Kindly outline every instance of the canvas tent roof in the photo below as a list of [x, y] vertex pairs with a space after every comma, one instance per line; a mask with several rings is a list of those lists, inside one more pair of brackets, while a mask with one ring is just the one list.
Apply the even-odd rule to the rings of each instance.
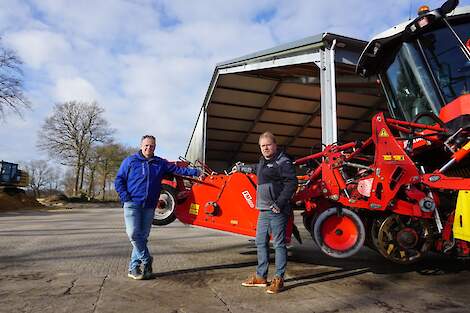
[[[186, 158], [191, 161], [202, 160], [216, 170], [229, 168], [236, 161], [255, 162], [259, 159], [258, 136], [265, 131], [271, 131], [276, 135], [279, 145], [295, 158], [307, 155], [321, 149], [321, 143], [327, 143], [332, 138], [342, 141], [361, 139], [367, 137], [370, 132], [370, 117], [378, 110], [386, 110], [385, 101], [375, 78], [364, 79], [355, 74], [355, 66], [362, 49], [367, 45], [364, 41], [329, 33], [324, 33], [314, 36], [217, 64], [186, 152]], [[335, 82], [336, 91], [328, 83]], [[334, 62], [328, 59], [333, 54]]]

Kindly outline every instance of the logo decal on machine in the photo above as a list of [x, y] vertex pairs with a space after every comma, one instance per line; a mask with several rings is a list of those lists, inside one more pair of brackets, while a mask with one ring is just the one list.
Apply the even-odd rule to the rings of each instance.
[[404, 155], [383, 155], [384, 162], [385, 161], [404, 161], [405, 159]]
[[251, 208], [255, 208], [255, 207], [252, 196], [250, 195], [249, 191], [245, 190], [246, 191], [242, 191], [242, 194], [246, 201], [250, 207]]

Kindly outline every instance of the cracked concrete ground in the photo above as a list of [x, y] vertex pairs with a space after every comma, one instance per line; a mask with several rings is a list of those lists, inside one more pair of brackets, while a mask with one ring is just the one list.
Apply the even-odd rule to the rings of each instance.
[[290, 249], [285, 292], [277, 295], [267, 295], [262, 288], [245, 288], [240, 286], [241, 281], [253, 272], [256, 262], [255, 246], [245, 237], [182, 225], [179, 221], [164, 227], [153, 227], [149, 244], [155, 258], [153, 279], [145, 281], [134, 281], [127, 278], [126, 273], [130, 247], [124, 231], [122, 212], [120, 208], [85, 208], [71, 210], [31, 211], [0, 213], [0, 312], [199, 312], [315, 312], [319, 313], [348, 312], [470, 312], [470, 263], [436, 256], [428, 258], [420, 264], [411, 266], [400, 266], [387, 262], [374, 252], [365, 248], [358, 254], [348, 259], [332, 259], [319, 253], [299, 221], [298, 223], [304, 242], [301, 246], [295, 242]]

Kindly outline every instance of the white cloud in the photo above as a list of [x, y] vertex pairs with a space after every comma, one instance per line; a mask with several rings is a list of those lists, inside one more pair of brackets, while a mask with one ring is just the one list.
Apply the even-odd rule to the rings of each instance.
[[58, 62], [67, 58], [72, 57], [70, 45], [60, 34], [48, 31], [38, 30], [26, 30], [18, 32], [8, 33], [5, 37], [5, 43], [16, 51], [24, 62], [32, 68], [37, 70], [44, 66]]
[[0, 34], [17, 30], [17, 29], [22, 28], [28, 25], [35, 25], [37, 28], [41, 23], [31, 17], [32, 12], [29, 6], [26, 2], [14, 0], [2, 0], [0, 3]]
[[9, 116], [7, 121], [0, 123], [0, 143], [0, 160], [15, 162], [29, 159], [41, 156], [45, 157], [45, 154], [39, 153], [36, 151], [35, 146], [36, 133], [40, 124], [37, 122], [32, 122], [30, 116], [33, 112], [27, 111], [24, 115], [24, 119], [14, 116]]
[[71, 36], [79, 36], [89, 40], [109, 42], [115, 40], [119, 40], [123, 36], [132, 36], [146, 28], [154, 28], [158, 26], [158, 18], [153, 10], [151, 5], [152, 1], [101, 0], [83, 0], [79, 1], [71, 0], [34, 0], [35, 6], [38, 11], [43, 14], [53, 27], [59, 28], [65, 33]]
[[63, 78], [59, 79], [56, 83], [54, 92], [55, 98], [57, 102], [62, 102], [76, 100], [78, 101], [91, 102], [95, 101], [99, 98], [95, 89], [91, 83], [84, 79], [80, 77], [73, 77], [71, 78]]
[[[267, 10], [276, 8], [283, 0], [259, 0], [255, 1], [249, 0], [225, 1], [203, 0], [196, 1], [174, 0], [164, 0], [162, 2], [167, 13], [174, 16], [183, 22], [189, 24], [201, 21], [206, 21], [215, 25], [230, 23], [234, 21], [245, 24], [252, 23], [257, 15]], [[296, 6], [296, 1], [290, 1], [291, 6]]]
[[[135, 134], [137, 139], [139, 134], [152, 133], [158, 137], [161, 145], [167, 148], [170, 146], [179, 155], [184, 151], [187, 139], [193, 126], [196, 113], [198, 112], [209, 77], [206, 72], [207, 64], [203, 62], [182, 57], [176, 57], [169, 59], [162, 59], [155, 57], [143, 57], [136, 55], [122, 57], [121, 79], [125, 98], [129, 100], [127, 114], [121, 119], [121, 123], [115, 123]], [[133, 122], [125, 124], [125, 120]], [[201, 78], [206, 75], [205, 79]]]
[[[445, 0], [431, 0], [413, 1], [407, 0], [359, 1], [343, 1], [339, 0], [321, 1], [297, 0], [294, 1], [278, 1], [276, 7], [276, 14], [269, 24], [276, 38], [281, 42], [289, 41], [295, 38], [300, 38], [326, 32], [330, 32], [366, 40], [370, 39], [374, 35], [408, 19], [416, 17], [418, 6], [427, 5], [431, 8], [438, 8]], [[461, 6], [470, 4], [470, 0], [464, 0], [459, 2]]]

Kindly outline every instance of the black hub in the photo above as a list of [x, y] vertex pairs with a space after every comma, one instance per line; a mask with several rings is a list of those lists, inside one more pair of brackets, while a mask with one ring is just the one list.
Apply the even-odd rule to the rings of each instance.
[[398, 232], [397, 237], [397, 241], [399, 245], [403, 248], [408, 249], [415, 248], [419, 240], [419, 239], [418, 235], [414, 229], [410, 228], [405, 228]]

